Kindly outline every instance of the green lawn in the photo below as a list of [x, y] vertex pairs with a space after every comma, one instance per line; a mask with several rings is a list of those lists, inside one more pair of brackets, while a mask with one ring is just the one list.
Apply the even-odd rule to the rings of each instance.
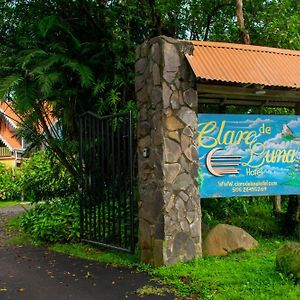
[[20, 203], [16, 201], [0, 201], [0, 208], [11, 206], [17, 205]]
[[276, 250], [283, 241], [270, 240], [260, 241], [260, 246], [255, 250], [233, 254], [227, 257], [217, 258], [213, 257], [195, 260], [189, 263], [184, 263], [166, 267], [162, 267], [150, 270], [151, 274], [159, 278], [165, 284], [172, 285], [181, 296], [189, 296], [193, 295], [195, 299], [281, 299], [300, 299], [300, 285], [295, 285], [293, 281], [275, 270], [275, 262]]

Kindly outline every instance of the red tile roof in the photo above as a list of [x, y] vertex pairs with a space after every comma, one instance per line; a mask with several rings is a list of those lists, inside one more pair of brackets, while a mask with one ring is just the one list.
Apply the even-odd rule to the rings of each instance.
[[272, 86], [292, 88], [300, 88], [300, 51], [273, 48], [249, 45], [201, 41], [191, 41], [194, 47], [194, 51], [192, 55], [186, 55], [196, 77], [200, 79], [235, 83], [250, 84], [257, 84], [271, 87]]

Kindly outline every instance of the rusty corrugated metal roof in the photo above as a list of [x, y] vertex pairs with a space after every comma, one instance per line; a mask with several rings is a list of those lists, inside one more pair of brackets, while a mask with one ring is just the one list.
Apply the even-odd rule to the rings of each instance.
[[208, 80], [237, 83], [250, 84], [257, 84], [267, 86], [272, 86], [294, 88], [300, 88], [300, 51], [282, 49], [249, 45], [236, 44], [216, 42], [198, 41], [191, 41], [194, 46], [194, 50], [193, 55], [185, 54], [197, 78]]

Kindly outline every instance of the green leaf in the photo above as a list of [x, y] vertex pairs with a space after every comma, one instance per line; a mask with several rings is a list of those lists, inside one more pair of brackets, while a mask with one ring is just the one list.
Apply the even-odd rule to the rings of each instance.
[[22, 77], [18, 74], [13, 74], [6, 77], [0, 81], [0, 96], [2, 99], [6, 99], [7, 95], [14, 91], [17, 86], [22, 82]]
[[56, 16], [52, 15], [51, 16], [47, 16], [43, 18], [39, 24], [39, 28], [41, 36], [44, 38], [53, 30], [58, 29], [62, 31], [67, 34], [68, 38], [69, 36], [73, 42], [78, 49], [80, 47], [80, 43], [78, 39], [73, 35], [69, 28], [67, 24]]
[[89, 87], [94, 82], [94, 78], [92, 70], [88, 67], [84, 65], [78, 63], [74, 61], [73, 61], [65, 64], [65, 66], [71, 69], [71, 70], [79, 75], [82, 88], [83, 87]]

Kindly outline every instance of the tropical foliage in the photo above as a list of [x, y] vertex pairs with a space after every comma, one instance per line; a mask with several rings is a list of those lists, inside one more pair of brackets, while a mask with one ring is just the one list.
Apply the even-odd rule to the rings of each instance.
[[57, 199], [53, 199], [42, 204], [36, 204], [34, 209], [28, 211], [21, 216], [20, 223], [22, 229], [29, 235], [33, 242], [41, 243], [67, 242], [79, 240], [80, 231], [79, 212], [79, 208], [78, 199], [75, 197], [66, 197], [68, 198]]
[[74, 180], [67, 171], [65, 167], [54, 157], [48, 152], [40, 151], [33, 154], [29, 160], [23, 163], [21, 172], [19, 170], [20, 176], [19, 185], [22, 190], [25, 201], [35, 202], [51, 200], [51, 199], [59, 197], [63, 198], [72, 195], [77, 192], [77, 187]]
[[21, 195], [20, 176], [20, 171], [19, 173], [16, 169], [14, 173], [12, 169], [6, 167], [4, 164], [0, 163], [0, 201], [14, 201], [19, 200]]
[[[299, 9], [300, 3], [296, 0], [250, 0], [244, 1], [226, 0], [107, 0], [8, 0], [0, 2], [0, 98], [12, 100], [14, 108], [22, 117], [20, 134], [33, 143], [32, 147], [44, 145], [53, 153], [75, 180], [79, 178], [77, 158], [80, 122], [79, 115], [89, 109], [102, 115], [134, 107], [134, 75], [135, 47], [146, 39], [161, 34], [184, 39], [201, 39], [214, 41], [241, 42], [242, 33], [247, 31], [253, 44], [294, 49], [300, 49], [299, 25], [300, 21]], [[49, 116], [59, 119], [58, 131], [54, 133], [48, 128]], [[243, 4], [244, 27], [242, 26], [236, 3]], [[34, 190], [41, 193], [38, 197], [47, 198], [47, 192]], [[37, 177], [36, 186], [40, 184]]]
[[[114, 112], [134, 107], [134, 73], [135, 47], [146, 39], [159, 34], [188, 39], [197, 39], [239, 42], [241, 38], [241, 30], [247, 30], [253, 44], [284, 47], [296, 49], [300, 49], [300, 41], [298, 31], [300, 19], [298, 12], [299, 3], [293, 0], [273, 1], [253, 0], [245, 1], [225, 0], [166, 0], [120, 0], [116, 1], [74, 0], [40, 0], [24, 1], [9, 0], [0, 2], [0, 90], [2, 99], [9, 98], [13, 100], [16, 111], [22, 115], [22, 129], [20, 133], [35, 145], [45, 144], [58, 158], [75, 178], [78, 178], [78, 168], [74, 154], [78, 153], [79, 115], [88, 110], [103, 114]], [[59, 127], [63, 133], [54, 135], [47, 127], [47, 113], [45, 103], [46, 99], [51, 106], [50, 114], [58, 118], [63, 126]], [[244, 29], [240, 25], [240, 18], [235, 18], [238, 14], [237, 3], [243, 4]], [[40, 127], [35, 126], [39, 121]]]

